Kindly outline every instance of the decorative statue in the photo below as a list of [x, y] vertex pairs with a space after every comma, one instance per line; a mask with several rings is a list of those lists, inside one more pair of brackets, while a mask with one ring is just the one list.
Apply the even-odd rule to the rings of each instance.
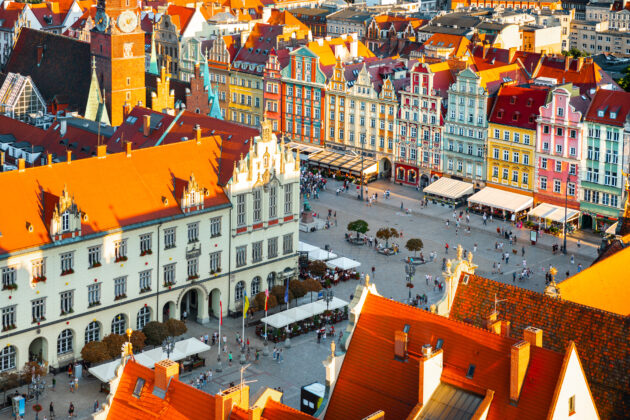
[[304, 204], [303, 206], [304, 212], [309, 212], [311, 211], [311, 207], [310, 204], [307, 199], [304, 200]]
[[473, 254], [472, 252], [468, 252], [468, 260], [469, 264], [472, 264], [473, 260]]
[[462, 260], [463, 250], [463, 249], [461, 245], [462, 244], [458, 244], [457, 249], [457, 260]]

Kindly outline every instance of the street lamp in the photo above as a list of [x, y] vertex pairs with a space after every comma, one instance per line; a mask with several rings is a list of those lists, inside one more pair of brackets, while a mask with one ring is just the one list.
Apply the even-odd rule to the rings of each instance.
[[[32, 373], [32, 378], [31, 387], [36, 400], [36, 405], [40, 405], [38, 403], [38, 399], [40, 395], [42, 392], [44, 384], [44, 380], [41, 378], [39, 374], [35, 375], [35, 369], [33, 366]], [[39, 411], [36, 411], [36, 415], [35, 419], [38, 420], [38, 417]]]
[[175, 341], [173, 337], [169, 336], [163, 341], [162, 346], [162, 350], [167, 353], [167, 358], [170, 359], [170, 354], [174, 351]]
[[360, 194], [361, 200], [362, 202], [364, 198], [363, 189], [363, 181], [364, 173], [363, 175], [364, 167], [364, 146], [365, 140], [361, 137], [360, 136], [361, 152], [361, 162], [360, 183]]
[[414, 264], [413, 265], [413, 260], [414, 259], [410, 258], [406, 261], [405, 267], [406, 279], [406, 285], [409, 290], [408, 303], [411, 304], [411, 290], [413, 287], [413, 283], [412, 283], [416, 268]]
[[566, 235], [567, 231], [567, 218], [568, 196], [568, 191], [570, 175], [570, 169], [568, 173], [567, 171], [567, 179], [565, 189], [565, 205], [564, 212], [563, 235], [563, 246], [562, 250], [565, 255], [567, 254], [567, 239]]
[[333, 300], [334, 296], [334, 293], [332, 289], [330, 288], [326, 288], [323, 292], [323, 296], [326, 302], [327, 308], [327, 312], [329, 309], [329, 303]]

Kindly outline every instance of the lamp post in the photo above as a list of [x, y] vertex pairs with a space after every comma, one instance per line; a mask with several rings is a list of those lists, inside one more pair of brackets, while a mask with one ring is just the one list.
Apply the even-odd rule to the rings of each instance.
[[324, 291], [323, 295], [326, 302], [327, 308], [327, 312], [329, 309], [329, 303], [333, 300], [334, 296], [334, 293], [332, 289], [330, 288], [326, 288]]
[[416, 269], [414, 264], [413, 263], [413, 259], [409, 258], [406, 262], [405, 266], [406, 280], [406, 285], [409, 291], [408, 302], [410, 305], [411, 303], [411, 290], [413, 287], [413, 276], [415, 275], [415, 271]]
[[364, 142], [366, 141], [361, 138], [360, 137], [361, 151], [361, 162], [360, 183], [360, 197], [362, 202], [364, 200], [363, 187], [363, 181], [364, 173], [363, 175], [364, 167]]
[[174, 350], [175, 342], [173, 337], [169, 336], [163, 341], [162, 346], [162, 350], [167, 353], [167, 358], [170, 359], [170, 355], [173, 351]]
[[[31, 385], [36, 401], [36, 405], [39, 405], [38, 402], [39, 395], [42, 393], [43, 383], [43, 381], [39, 374], [35, 376], [35, 369], [33, 366], [32, 375], [32, 380]], [[35, 419], [38, 420], [38, 417], [39, 411], [36, 411], [36, 415]]]
[[567, 218], [568, 196], [568, 191], [570, 175], [570, 172], [567, 172], [567, 179], [565, 189], [565, 206], [564, 211], [563, 234], [563, 244], [562, 251], [566, 256], [567, 252], [567, 239], [566, 235], [567, 231]]

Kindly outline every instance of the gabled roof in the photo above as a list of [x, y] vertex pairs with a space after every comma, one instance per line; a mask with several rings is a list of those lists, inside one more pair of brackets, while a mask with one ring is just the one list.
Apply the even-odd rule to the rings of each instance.
[[528, 76], [520, 64], [521, 63], [511, 64], [502, 66], [498, 66], [477, 72], [481, 80], [481, 86], [485, 87], [490, 95], [494, 95], [498, 91], [502, 84], [506, 82], [515, 81], [519, 84], [525, 83], [529, 80]]
[[305, 25], [288, 11], [281, 11], [277, 9], [272, 9], [270, 18], [265, 22], [271, 25], [286, 25], [294, 27], [298, 30], [309, 31], [309, 27]]
[[[419, 359], [423, 345], [428, 344], [435, 347], [438, 339], [442, 339], [443, 365], [442, 382], [482, 395], [488, 390], [494, 390], [494, 396], [486, 419], [529, 419], [546, 418], [550, 411], [554, 394], [561, 372], [563, 354], [532, 346], [528, 371], [523, 384], [518, 405], [509, 404], [511, 346], [518, 341], [506, 337], [379, 296], [368, 293], [363, 304], [334, 388], [326, 413], [326, 419], [360, 419], [382, 409], [387, 418], [406, 419], [418, 402], [419, 388]], [[394, 359], [394, 332], [403, 330], [405, 324], [409, 325], [408, 348], [409, 358], [403, 362]], [[472, 378], [467, 377], [467, 372], [471, 364], [476, 366]]]
[[23, 9], [27, 5], [24, 3], [12, 2], [8, 2], [8, 4], [4, 4], [0, 5], [0, 28], [9, 29], [13, 29]]
[[465, 53], [470, 42], [465, 36], [436, 33], [429, 38], [423, 45], [436, 48], [452, 48], [453, 50], [451, 58], [457, 57], [461, 57]]
[[[585, 120], [602, 124], [618, 126], [622, 128], [630, 111], [630, 92], [599, 89], [594, 96], [586, 115]], [[603, 112], [603, 116], [599, 115]]]
[[544, 57], [540, 66], [534, 77], [546, 77], [555, 79], [560, 83], [571, 83], [580, 88], [580, 93], [588, 93], [590, 89], [594, 89], [602, 84], [618, 85], [601, 69], [601, 67], [588, 58], [578, 58], [562, 57]]
[[[61, 94], [67, 95], [70, 108], [78, 111], [83, 114], [86, 106], [91, 78], [91, 63], [90, 44], [76, 39], [37, 30], [25, 27], [21, 29], [20, 34], [6, 66], [4, 71], [30, 75], [46, 102], [50, 103], [56, 95]], [[43, 54], [38, 62], [38, 47], [43, 48]]]
[[502, 86], [498, 92], [489, 121], [493, 123], [517, 127], [532, 130], [536, 130], [536, 119], [539, 114], [539, 110], [541, 106], [545, 105], [547, 94], [547, 90], [510, 86]]
[[[340, 46], [350, 52], [350, 45], [354, 40], [349, 36], [342, 37], [332, 38], [331, 40], [321, 39], [307, 43], [307, 46], [309, 50], [319, 57], [319, 61], [321, 66], [333, 65], [336, 63], [336, 59], [335, 46]], [[364, 43], [357, 39], [357, 57], [369, 58], [375, 56]]]
[[229, 204], [229, 200], [217, 182], [222, 140], [218, 135], [202, 140], [200, 144], [190, 141], [132, 151], [130, 158], [124, 153], [111, 154], [101, 159], [97, 157], [15, 171], [0, 173], [0, 190], [8, 197], [15, 197], [11, 206], [0, 206], [0, 252], [7, 253], [51, 244], [48, 228], [42, 216], [41, 210], [49, 205], [42, 200], [43, 192], [59, 196], [66, 186], [70, 194], [75, 197], [77, 205], [88, 217], [82, 220], [82, 236], [122, 228], [151, 220], [178, 216], [183, 213], [178, 203], [181, 197], [176, 197], [173, 189], [174, 179], [187, 181], [193, 172], [200, 187], [208, 189], [208, 195], [204, 197], [205, 207]]
[[195, 12], [195, 8], [173, 5], [169, 5], [167, 10], [165, 14], [170, 16], [172, 21], [178, 29], [180, 36], [184, 33], [193, 16]]
[[[543, 294], [487, 279], [482, 277], [471, 275], [465, 285], [460, 279], [449, 316], [454, 320], [465, 321], [477, 326], [483, 326], [487, 315], [493, 311], [495, 299], [505, 300], [497, 305], [499, 319], [511, 322], [510, 336], [522, 338], [523, 330], [530, 325], [543, 330], [543, 347], [562, 352], [571, 341], [575, 341], [600, 417], [607, 419], [622, 419], [630, 410], [630, 318], [582, 305], [563, 299], [549, 297]], [[615, 275], [623, 277], [618, 271]], [[601, 264], [607, 264], [605, 259]]]
[[600, 262], [591, 266], [569, 278], [559, 284], [561, 297], [566, 300], [626, 316], [630, 316], [630, 288], [628, 288], [628, 279], [621, 275], [630, 260], [630, 247], [626, 247]]
[[264, 73], [264, 66], [269, 57], [269, 52], [277, 47], [277, 37], [283, 34], [283, 26], [257, 23], [254, 27], [245, 44], [241, 47], [232, 63], [232, 68], [238, 71], [260, 75]]

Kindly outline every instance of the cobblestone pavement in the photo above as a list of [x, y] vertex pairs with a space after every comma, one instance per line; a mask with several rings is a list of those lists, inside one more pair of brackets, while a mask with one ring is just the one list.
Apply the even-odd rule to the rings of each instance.
[[[453, 258], [458, 243], [471, 252], [476, 242], [478, 249], [474, 256], [474, 262], [479, 265], [478, 274], [508, 283], [512, 283], [512, 273], [522, 270], [521, 246], [525, 247], [526, 264], [535, 271], [534, 278], [518, 285], [537, 291], [544, 290], [544, 270], [553, 265], [558, 268], [560, 280], [565, 278], [565, 272], [575, 273], [579, 262], [586, 268], [595, 259], [599, 239], [595, 235], [581, 234], [582, 246], [578, 248], [576, 239], [572, 236], [568, 241], [568, 255], [551, 255], [551, 245], [561, 243], [560, 239], [548, 236], [543, 237], [536, 246], [531, 246], [527, 240], [530, 231], [511, 228], [519, 239], [514, 247], [496, 234], [496, 227], [510, 227], [503, 222], [494, 222], [484, 226], [479, 216], [471, 215], [471, 235], [464, 234], [462, 227], [456, 236], [453, 224], [447, 229], [443, 220], [452, 217], [452, 210], [445, 207], [432, 205], [422, 210], [419, 205], [420, 193], [414, 189], [403, 187], [383, 181], [369, 184], [368, 193], [378, 192], [379, 201], [370, 208], [356, 199], [356, 191], [335, 196], [337, 182], [333, 181], [319, 199], [310, 201], [314, 210], [325, 217], [329, 209], [337, 213], [337, 226], [330, 229], [309, 233], [300, 232], [300, 240], [322, 247], [329, 245], [336, 254], [361, 261], [360, 272], [369, 273], [373, 265], [376, 269], [373, 281], [382, 295], [401, 301], [407, 299], [409, 290], [405, 287], [403, 258], [410, 254], [403, 248], [406, 240], [413, 237], [420, 238], [424, 243], [423, 253], [426, 259], [431, 251], [437, 252], [437, 261], [416, 267], [413, 294], [427, 294], [431, 304], [442, 296], [425, 282], [425, 275], [441, 276], [441, 261], [445, 256], [444, 243], [450, 243], [449, 257]], [[270, 355], [250, 364], [243, 375], [250, 388], [250, 402], [266, 387], [281, 387], [284, 392], [284, 403], [299, 409], [301, 386], [325, 380], [325, 372], [322, 362], [330, 352], [329, 342], [317, 344], [315, 332], [292, 339], [292, 348], [284, 349], [282, 363], [277, 363]], [[46, 377], [48, 388], [39, 400], [44, 409], [39, 418], [48, 413], [48, 404], [53, 400], [58, 418], [66, 418], [69, 401], [74, 403], [78, 418], [88, 418], [93, 409], [94, 401], [103, 402], [106, 395], [99, 392], [100, 382], [94, 378], [81, 379], [78, 392], [70, 393], [66, 374], [58, 374], [56, 391], [50, 389], [52, 375]], [[228, 347], [233, 351], [234, 363], [228, 367], [226, 354], [222, 354], [223, 372], [216, 372], [217, 360], [217, 346], [202, 355], [206, 360], [206, 367], [180, 374], [181, 380], [191, 382], [204, 370], [214, 369], [212, 380], [202, 389], [213, 394], [240, 380], [239, 354], [235, 341], [236, 333], [241, 331], [241, 320], [225, 317], [222, 331], [228, 338]], [[380, 227], [394, 227], [403, 232], [403, 238], [394, 240], [401, 247], [401, 253], [394, 256], [383, 256], [367, 246], [350, 245], [344, 239], [347, 223], [362, 217], [371, 226], [368, 235], [374, 235]], [[184, 336], [198, 337], [218, 330], [218, 320], [212, 320], [207, 326], [187, 321], [189, 330]], [[492, 262], [501, 261], [500, 253], [493, 248], [496, 241], [503, 241], [511, 256], [508, 264], [502, 263], [503, 275], [492, 274]], [[348, 301], [359, 281], [354, 280], [333, 287], [335, 296]], [[252, 348], [262, 349], [263, 342], [255, 336], [252, 327], [245, 330]], [[26, 419], [34, 419], [33, 401], [28, 401]], [[0, 420], [12, 418], [9, 409], [0, 412]], [[391, 189], [391, 199], [383, 200], [383, 191]], [[346, 322], [335, 325], [336, 330], [345, 329]], [[410, 214], [400, 210], [401, 201], [405, 209], [410, 208]], [[511, 253], [511, 248], [518, 249], [518, 257]], [[570, 261], [570, 255], [574, 255], [574, 265]]]

